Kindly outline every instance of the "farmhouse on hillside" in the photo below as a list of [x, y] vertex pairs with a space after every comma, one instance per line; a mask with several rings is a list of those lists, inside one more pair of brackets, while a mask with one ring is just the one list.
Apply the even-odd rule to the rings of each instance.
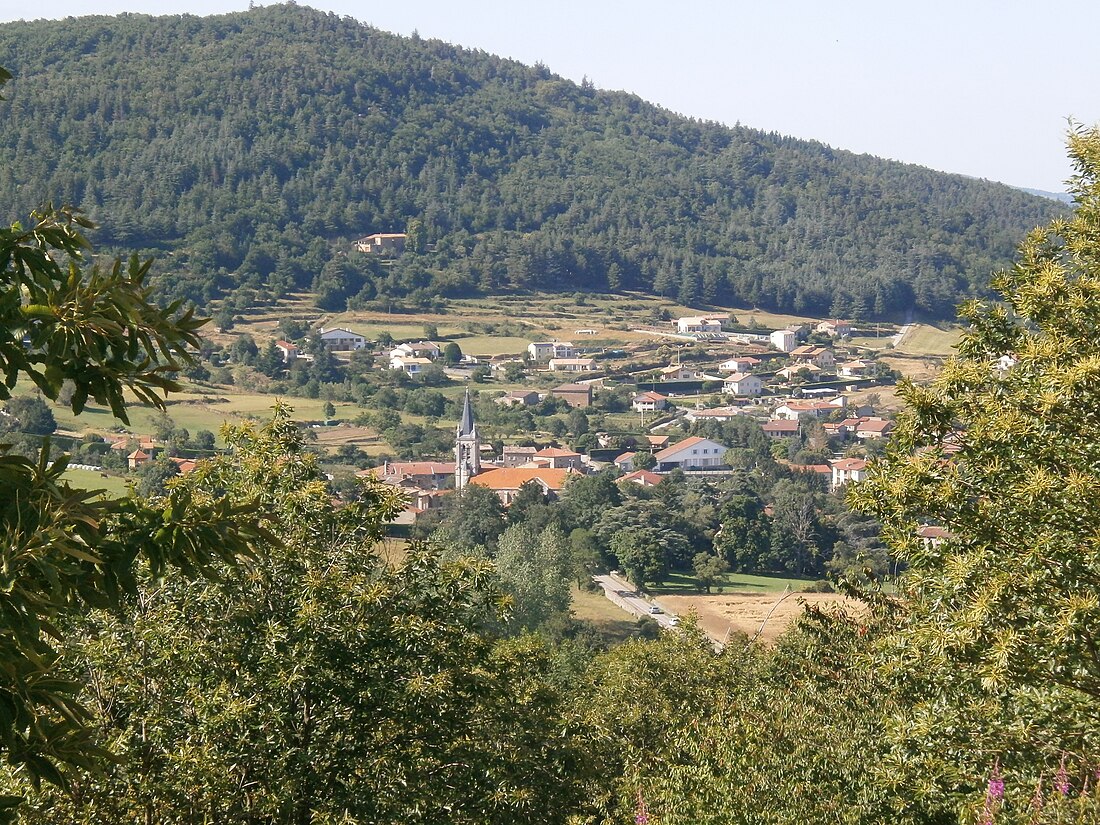
[[355, 249], [360, 253], [388, 256], [394, 256], [402, 254], [405, 249], [407, 237], [405, 233], [375, 233], [359, 239], [355, 244]]

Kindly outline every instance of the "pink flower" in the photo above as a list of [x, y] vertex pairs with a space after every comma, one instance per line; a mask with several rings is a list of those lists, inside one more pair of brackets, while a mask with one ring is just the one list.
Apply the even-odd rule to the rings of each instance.
[[635, 825], [647, 825], [650, 821], [645, 801], [640, 790], [639, 789], [637, 797], [635, 820]]
[[1055, 775], [1054, 782], [1055, 789], [1064, 796], [1069, 795], [1070, 787], [1066, 765], [1066, 755], [1063, 750], [1061, 757], [1060, 765]]

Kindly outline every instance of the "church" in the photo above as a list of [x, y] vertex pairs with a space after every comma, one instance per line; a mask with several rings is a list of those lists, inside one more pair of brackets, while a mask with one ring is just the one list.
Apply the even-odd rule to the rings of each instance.
[[480, 457], [481, 445], [474, 416], [468, 387], [465, 393], [461, 417], [456, 430], [455, 455], [455, 478], [454, 485], [456, 490], [463, 490], [473, 477], [478, 475], [481, 471]]

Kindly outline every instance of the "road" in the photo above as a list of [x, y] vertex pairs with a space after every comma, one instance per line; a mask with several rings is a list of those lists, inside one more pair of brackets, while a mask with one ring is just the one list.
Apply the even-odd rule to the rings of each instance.
[[593, 580], [603, 588], [605, 596], [613, 603], [622, 609], [638, 617], [647, 616], [656, 620], [662, 628], [667, 629], [674, 627], [678, 617], [672, 614], [664, 612], [654, 614], [649, 611], [654, 604], [659, 604], [654, 600], [649, 600], [637, 594], [633, 587], [626, 580], [609, 574], [594, 576]]

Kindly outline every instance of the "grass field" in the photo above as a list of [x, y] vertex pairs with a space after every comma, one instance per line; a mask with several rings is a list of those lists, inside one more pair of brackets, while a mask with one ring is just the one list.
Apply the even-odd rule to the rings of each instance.
[[[774, 593], [781, 592], [789, 587], [793, 591], [800, 591], [812, 584], [812, 580], [752, 575], [737, 573], [727, 573], [715, 584], [713, 589], [722, 588], [722, 592], [739, 593]], [[649, 588], [649, 592], [655, 595], [696, 593], [700, 592], [694, 577], [685, 573], [673, 572], [662, 585]]]
[[961, 327], [953, 326], [938, 327], [926, 324], [916, 324], [909, 331], [895, 349], [899, 353], [909, 355], [920, 355], [949, 356], [955, 354], [955, 347], [961, 338], [963, 331]]
[[588, 623], [603, 637], [610, 643], [622, 642], [634, 636], [637, 623], [637, 619], [611, 602], [601, 593], [588, 592], [572, 585], [572, 613], [575, 618]]
[[102, 476], [100, 472], [82, 469], [68, 468], [65, 472], [64, 477], [72, 486], [86, 490], [103, 490], [110, 497], [118, 497], [125, 496], [129, 490], [126, 479], [114, 475]]

